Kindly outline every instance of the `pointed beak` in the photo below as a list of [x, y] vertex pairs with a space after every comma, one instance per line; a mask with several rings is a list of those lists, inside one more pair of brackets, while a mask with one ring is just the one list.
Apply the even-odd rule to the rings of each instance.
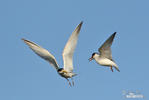
[[89, 61], [92, 61], [93, 59], [93, 57], [89, 58]]

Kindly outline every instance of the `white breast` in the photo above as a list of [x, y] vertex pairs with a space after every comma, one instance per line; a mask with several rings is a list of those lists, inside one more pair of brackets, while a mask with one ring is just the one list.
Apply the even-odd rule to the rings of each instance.
[[101, 65], [106, 66], [115, 66], [116, 64], [112, 61], [110, 59], [104, 58], [95, 58], [96, 62]]

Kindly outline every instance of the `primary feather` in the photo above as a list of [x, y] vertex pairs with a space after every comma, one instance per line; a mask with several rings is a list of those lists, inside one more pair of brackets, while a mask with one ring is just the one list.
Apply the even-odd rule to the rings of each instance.
[[82, 27], [83, 22], [81, 22], [72, 33], [72, 34], [69, 39], [65, 46], [62, 54], [64, 63], [64, 69], [69, 72], [72, 72], [73, 70], [73, 54], [77, 43], [79, 32], [80, 34], [81, 25]]
[[59, 67], [54, 56], [49, 52], [45, 49], [34, 43], [28, 40], [24, 39], [21, 39], [36, 53], [36, 54], [47, 61], [55, 68], [56, 68], [57, 71]]
[[101, 56], [112, 60], [111, 46], [114, 38], [116, 34], [116, 32], [114, 32], [104, 43], [98, 50], [99, 51]]

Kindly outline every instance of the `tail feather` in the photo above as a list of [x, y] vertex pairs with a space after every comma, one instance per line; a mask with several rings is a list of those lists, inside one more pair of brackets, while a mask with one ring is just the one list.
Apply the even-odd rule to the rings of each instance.
[[119, 68], [117, 67], [119, 66], [114, 66], [115, 69], [120, 72]]
[[74, 73], [73, 74], [72, 76], [76, 76], [78, 74]]

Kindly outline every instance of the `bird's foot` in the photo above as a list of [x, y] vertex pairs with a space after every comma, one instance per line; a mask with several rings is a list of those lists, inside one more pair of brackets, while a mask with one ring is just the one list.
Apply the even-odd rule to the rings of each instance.
[[111, 65], [110, 68], [113, 73], [113, 69]]

